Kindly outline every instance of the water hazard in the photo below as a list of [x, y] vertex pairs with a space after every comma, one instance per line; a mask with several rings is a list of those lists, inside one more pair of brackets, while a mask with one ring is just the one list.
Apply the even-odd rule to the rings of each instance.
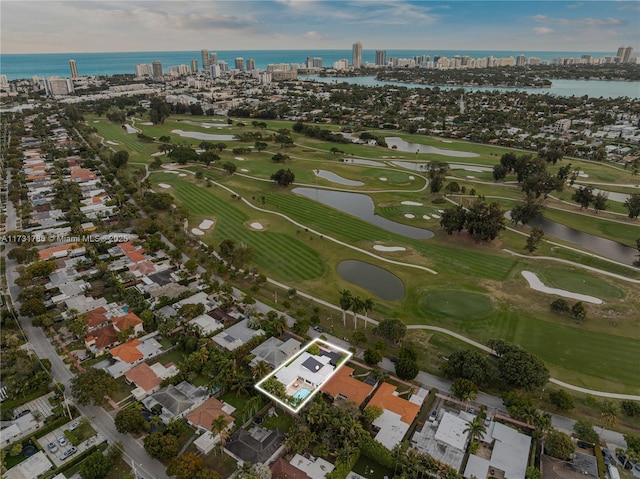
[[416, 143], [408, 142], [401, 138], [397, 137], [385, 137], [385, 140], [389, 148], [398, 151], [412, 153], [428, 153], [454, 157], [478, 157], [478, 153], [442, 149], [427, 145]]
[[364, 288], [376, 295], [381, 299], [393, 301], [401, 299], [404, 295], [404, 287], [401, 280], [387, 270], [371, 264], [357, 260], [346, 260], [339, 263], [337, 267], [338, 274], [345, 280], [351, 283]]
[[314, 174], [319, 177], [327, 180], [331, 182], [347, 186], [362, 186], [365, 184], [360, 181], [350, 180], [330, 171], [318, 169], [314, 169]]
[[204, 133], [191, 131], [185, 131], [177, 129], [178, 130], [171, 130], [171, 133], [177, 134], [182, 137], [193, 138], [203, 140], [231, 141], [235, 140], [237, 138], [233, 135], [215, 134]]
[[293, 193], [301, 195], [346, 213], [350, 214], [390, 232], [396, 233], [412, 239], [427, 239], [433, 237], [434, 233], [430, 230], [411, 226], [395, 222], [375, 214], [375, 206], [373, 201], [369, 196], [364, 194], [299, 187], [292, 189]]

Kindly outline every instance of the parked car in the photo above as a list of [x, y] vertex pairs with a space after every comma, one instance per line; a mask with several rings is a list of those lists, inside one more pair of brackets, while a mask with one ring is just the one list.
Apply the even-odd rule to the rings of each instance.
[[489, 426], [491, 422], [491, 417], [487, 415], [486, 417], [485, 415], [484, 423], [485, 427], [489, 427]]
[[51, 453], [52, 452], [56, 452], [58, 449], [58, 448], [54, 442], [49, 442], [47, 446]]
[[467, 413], [471, 414], [475, 414], [476, 412], [474, 408], [472, 407], [471, 407], [467, 409]]
[[321, 326], [315, 326], [313, 329], [318, 332], [323, 333], [324, 331], [323, 327]]
[[63, 447], [67, 445], [67, 439], [64, 437], [62, 436], [57, 438], [59, 445]]
[[29, 409], [27, 409], [22, 411], [16, 415], [16, 419], [24, 416], [30, 413], [32, 411]]
[[398, 359], [397, 357], [391, 357], [390, 360], [393, 363], [397, 363]]
[[65, 451], [59, 456], [59, 460], [62, 461], [66, 460], [69, 457], [77, 452], [77, 450], [75, 447], [71, 447], [71, 448]]
[[603, 459], [605, 465], [608, 466], [612, 464], [612, 456], [608, 449], [602, 449]]
[[79, 427], [80, 423], [79, 421], [74, 421], [69, 427], [68, 429], [69, 431], [73, 431]]
[[428, 418], [429, 421], [432, 422], [436, 420], [437, 416], [437, 410], [433, 410], [430, 414]]

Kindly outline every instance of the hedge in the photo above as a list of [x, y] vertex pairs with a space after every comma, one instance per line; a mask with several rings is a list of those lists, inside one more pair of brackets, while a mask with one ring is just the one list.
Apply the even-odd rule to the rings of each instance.
[[395, 469], [395, 463], [392, 451], [388, 449], [378, 441], [368, 435], [367, 435], [360, 445], [360, 448], [363, 455], [377, 463], [389, 469]]
[[345, 479], [351, 470], [352, 470], [359, 458], [361, 453], [360, 449], [356, 449], [351, 459], [351, 461], [347, 462], [336, 461], [335, 468], [331, 472], [326, 475], [326, 479]]
[[64, 436], [71, 442], [73, 446], [77, 446], [79, 445], [81, 441], [77, 438], [73, 432], [67, 429], [65, 430], [64, 431]]
[[606, 479], [606, 465], [605, 467], [602, 451], [599, 444], [594, 444], [594, 453], [597, 463], [598, 474], [600, 479]]

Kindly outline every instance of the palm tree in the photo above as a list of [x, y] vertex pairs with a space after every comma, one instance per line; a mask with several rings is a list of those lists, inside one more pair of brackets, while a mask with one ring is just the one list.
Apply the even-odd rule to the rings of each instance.
[[365, 320], [364, 324], [365, 330], [368, 320], [368, 312], [372, 311], [375, 305], [375, 304], [372, 298], [366, 298], [363, 303], [363, 308], [365, 315]]
[[363, 311], [364, 307], [364, 301], [358, 296], [356, 296], [352, 298], [351, 303], [351, 311], [353, 312], [354, 320], [354, 330], [356, 329], [357, 325], [357, 321], [359, 313]]
[[211, 433], [214, 437], [218, 435], [220, 442], [220, 448], [222, 449], [227, 439], [229, 434], [228, 427], [228, 421], [224, 415], [220, 414], [212, 421], [211, 428]]
[[282, 335], [286, 330], [288, 325], [286, 319], [284, 315], [279, 315], [278, 317], [274, 319], [273, 324], [275, 330], [277, 334], [278, 335]]
[[343, 314], [343, 325], [346, 326], [346, 311], [350, 309], [352, 302], [352, 296], [350, 290], [345, 289], [339, 292], [341, 296], [339, 301]]
[[479, 417], [477, 417], [471, 422], [467, 422], [467, 428], [462, 433], [469, 433], [470, 444], [476, 439], [483, 439], [486, 432], [486, 427]]
[[617, 420], [620, 410], [617, 404], [610, 400], [604, 400], [601, 406], [602, 415], [604, 419], [604, 425], [602, 429], [601, 436], [604, 429], [616, 424]]
[[271, 370], [271, 368], [269, 364], [265, 361], [261, 360], [253, 367], [252, 372], [254, 376], [255, 377], [262, 378], [268, 374]]

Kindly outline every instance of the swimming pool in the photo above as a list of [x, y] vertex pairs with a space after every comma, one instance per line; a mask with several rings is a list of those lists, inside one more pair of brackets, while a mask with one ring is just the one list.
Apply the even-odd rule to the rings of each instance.
[[294, 399], [304, 400], [310, 393], [311, 391], [307, 388], [302, 388], [297, 391], [293, 396]]

